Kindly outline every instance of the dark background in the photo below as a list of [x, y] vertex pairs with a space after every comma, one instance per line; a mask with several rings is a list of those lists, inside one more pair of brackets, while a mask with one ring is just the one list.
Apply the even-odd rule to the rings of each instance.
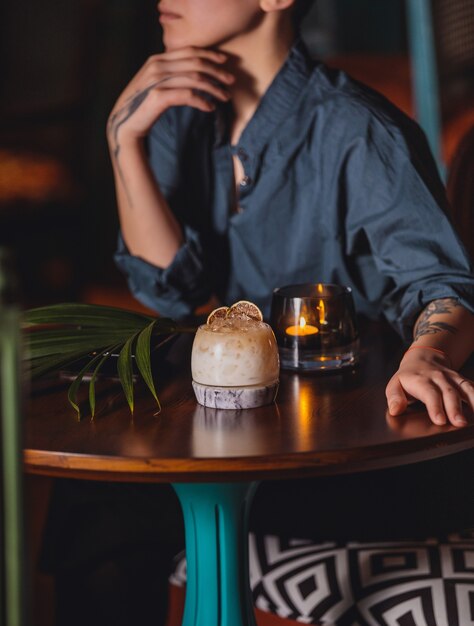
[[[161, 50], [161, 35], [156, 12], [156, 2], [149, 0], [17, 0], [3, 3], [0, 9], [0, 243], [13, 249], [21, 279], [23, 305], [28, 306], [68, 300], [87, 299], [87, 290], [92, 285], [126, 290], [124, 280], [115, 268], [112, 259], [118, 227], [111, 169], [105, 138], [106, 119], [118, 95], [148, 56]], [[354, 52], [400, 53], [406, 48], [402, 0], [319, 0], [305, 24], [304, 36], [313, 54], [323, 57]]]

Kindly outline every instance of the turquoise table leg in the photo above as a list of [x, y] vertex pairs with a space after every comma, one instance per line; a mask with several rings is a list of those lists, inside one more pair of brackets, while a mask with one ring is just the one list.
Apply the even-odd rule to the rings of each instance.
[[180, 500], [184, 515], [187, 565], [187, 584], [183, 626], [255, 626], [250, 590], [248, 563], [248, 528], [247, 523], [250, 503], [258, 483], [174, 483], [173, 486]]

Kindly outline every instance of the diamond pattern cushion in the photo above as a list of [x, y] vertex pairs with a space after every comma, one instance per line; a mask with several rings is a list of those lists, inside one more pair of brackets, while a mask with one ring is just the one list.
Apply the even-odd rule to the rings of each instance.
[[[455, 534], [419, 541], [363, 543], [359, 542], [317, 544], [307, 540], [286, 540], [276, 536], [250, 534], [249, 545], [250, 578], [258, 626], [288, 626], [302, 623], [325, 626], [474, 626], [474, 529]], [[179, 626], [184, 600], [184, 588], [186, 577], [186, 558], [183, 553], [177, 557], [176, 568], [170, 579], [171, 609], [167, 626]]]

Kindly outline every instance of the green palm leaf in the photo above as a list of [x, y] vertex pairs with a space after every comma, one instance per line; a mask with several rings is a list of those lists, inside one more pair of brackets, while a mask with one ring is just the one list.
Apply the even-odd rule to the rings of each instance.
[[101, 354], [102, 357], [94, 370], [92, 377], [89, 384], [89, 404], [91, 413], [91, 417], [94, 418], [95, 416], [96, 399], [95, 394], [95, 384], [98, 373], [102, 366], [105, 362], [110, 356], [113, 350], [117, 348], [115, 347], [111, 349], [111, 350]]
[[150, 351], [151, 349], [151, 339], [153, 330], [156, 324], [156, 320], [154, 320], [138, 335], [135, 354], [137, 366], [140, 372], [142, 377], [156, 401], [158, 405], [158, 409], [161, 410], [161, 406], [155, 389], [151, 367]]
[[117, 368], [120, 380], [122, 386], [132, 415], [134, 410], [133, 387], [133, 375], [132, 352], [132, 347], [138, 333], [136, 333], [126, 341], [120, 352], [117, 363]]
[[[135, 345], [135, 359], [140, 374], [159, 406], [159, 400], [155, 389], [151, 365], [151, 342], [153, 336], [170, 335], [179, 332], [194, 332], [194, 328], [179, 325], [171, 318], [157, 318], [139, 313], [108, 306], [74, 303], [66, 303], [31, 309], [23, 313], [23, 324], [26, 348], [25, 355], [29, 374], [35, 378], [65, 367], [81, 362], [81, 368], [70, 387], [67, 398], [81, 417], [77, 400], [77, 391], [87, 372], [93, 371], [89, 386], [89, 401], [92, 417], [96, 408], [95, 387], [98, 375], [102, 367], [109, 357], [111, 351], [120, 351], [117, 366], [119, 378], [132, 414], [134, 409], [133, 390], [133, 350]], [[84, 357], [88, 361], [82, 365]]]
[[69, 388], [68, 393], [68, 399], [70, 403], [77, 412], [78, 414], [78, 419], [80, 419], [80, 408], [77, 402], [77, 393], [84, 376], [98, 361], [102, 359], [104, 353], [100, 353], [90, 360], [80, 371]]
[[59, 323], [57, 324], [86, 325], [107, 328], [112, 320], [114, 320], [114, 326], [133, 326], [141, 323], [145, 320], [152, 321], [153, 317], [138, 313], [101, 305], [68, 303], [64, 303], [27, 310], [24, 315], [24, 320], [27, 325], [50, 324]]
[[31, 341], [28, 348], [29, 354], [29, 358], [33, 359], [51, 356], [58, 354], [72, 353], [80, 351], [84, 354], [95, 351], [115, 343], [120, 343], [137, 329], [124, 332], [106, 332], [102, 335], [91, 335], [85, 331], [83, 337], [79, 335], [71, 337], [65, 332], [61, 338], [48, 339], [44, 337]]
[[52, 355], [30, 361], [27, 365], [27, 373], [33, 378], [38, 378], [46, 374], [70, 365], [74, 365], [78, 361], [82, 360], [85, 355], [83, 350], [75, 352], [71, 352], [61, 355]]

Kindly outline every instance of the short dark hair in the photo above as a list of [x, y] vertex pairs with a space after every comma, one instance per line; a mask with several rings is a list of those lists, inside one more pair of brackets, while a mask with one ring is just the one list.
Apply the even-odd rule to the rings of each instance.
[[292, 17], [293, 23], [296, 28], [298, 28], [306, 15], [310, 10], [315, 3], [316, 0], [296, 0], [293, 6]]

